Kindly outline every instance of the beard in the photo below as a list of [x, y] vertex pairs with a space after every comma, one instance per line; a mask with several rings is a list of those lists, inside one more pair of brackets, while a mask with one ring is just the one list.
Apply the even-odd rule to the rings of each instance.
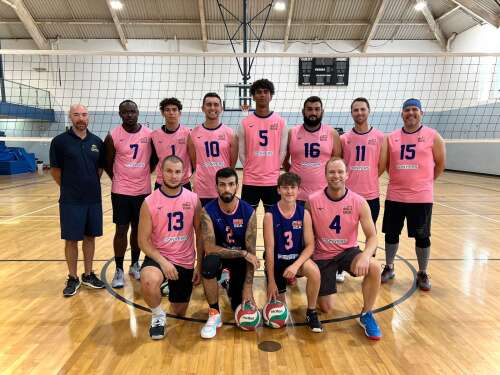
[[173, 185], [169, 183], [167, 183], [164, 179], [163, 181], [164, 184], [167, 188], [172, 189], [176, 189], [180, 187], [181, 185], [181, 183], [175, 184], [177, 185]]
[[224, 203], [230, 203], [234, 200], [235, 196], [235, 194], [226, 193], [218, 196]]
[[304, 124], [309, 127], [314, 127], [320, 124], [322, 120], [322, 116], [317, 117], [315, 116], [306, 117], [304, 114], [303, 118]]

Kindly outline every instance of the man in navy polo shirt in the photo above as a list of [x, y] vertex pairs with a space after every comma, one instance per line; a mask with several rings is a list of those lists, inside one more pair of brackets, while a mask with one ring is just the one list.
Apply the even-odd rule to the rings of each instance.
[[95, 236], [102, 236], [103, 226], [100, 179], [105, 162], [103, 142], [100, 138], [88, 131], [88, 111], [86, 107], [80, 104], [74, 104], [70, 106], [69, 116], [72, 126], [69, 130], [57, 136], [52, 140], [50, 148], [50, 163], [52, 176], [60, 188], [59, 210], [60, 214], [61, 238], [65, 240], [65, 252], [69, 273], [67, 283], [62, 295], [66, 297], [73, 296], [81, 285], [77, 273], [78, 247], [78, 241], [83, 241], [84, 267], [85, 271], [82, 275], [82, 284], [92, 288], [104, 288], [103, 282], [97, 278], [92, 269], [95, 246]]

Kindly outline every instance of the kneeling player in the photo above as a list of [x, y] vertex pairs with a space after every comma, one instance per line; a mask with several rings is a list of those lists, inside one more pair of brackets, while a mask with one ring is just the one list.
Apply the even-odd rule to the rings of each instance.
[[[345, 162], [339, 158], [333, 158], [326, 164], [325, 172], [328, 185], [325, 189], [312, 194], [306, 204], [306, 208], [310, 210], [312, 219], [315, 238], [315, 247], [313, 258], [319, 267], [321, 275], [321, 283], [318, 300], [320, 309], [325, 312], [333, 311], [334, 295], [336, 291], [336, 271], [347, 271], [353, 276], [363, 276], [362, 288], [364, 305], [361, 312], [359, 321], [369, 339], [379, 340], [381, 336], [380, 328], [376, 322], [371, 311], [376, 299], [380, 286], [380, 267], [377, 261], [372, 257], [377, 245], [376, 232], [369, 206], [365, 199], [345, 187], [347, 175]], [[366, 237], [365, 251], [360, 251], [357, 240], [359, 222]]]
[[236, 192], [238, 188], [238, 177], [234, 168], [224, 168], [217, 171], [215, 178], [218, 195], [218, 199], [213, 200], [203, 208], [201, 218], [201, 226], [205, 256], [202, 263], [202, 279], [206, 298], [209, 305], [209, 317], [201, 332], [201, 338], [213, 338], [216, 334], [216, 329], [222, 325], [220, 310], [218, 300], [218, 286], [216, 278], [220, 278], [223, 269], [228, 269], [230, 274], [228, 293], [233, 311], [244, 301], [254, 302], [252, 289], [253, 285], [254, 270], [259, 267], [259, 262], [256, 256], [256, 215], [254, 209], [246, 202], [236, 197]]
[[200, 279], [199, 264], [194, 271], [195, 255], [194, 231], [199, 227], [201, 208], [201, 204], [196, 194], [182, 187], [183, 169], [183, 162], [179, 157], [172, 155], [164, 159], [162, 166], [163, 185], [147, 197], [141, 207], [139, 225], [139, 241], [140, 247], [146, 255], [141, 270], [141, 288], [145, 300], [152, 311], [152, 320], [149, 332], [152, 339], [161, 339], [165, 336], [166, 315], [161, 306], [161, 299], [160, 286], [167, 278], [169, 282], [169, 299], [174, 314], [181, 316], [185, 315], [189, 302], [193, 285], [199, 283]]
[[307, 297], [307, 304], [306, 321], [313, 332], [322, 332], [322, 327], [317, 315], [316, 307], [320, 284], [320, 274], [317, 265], [310, 259], [314, 249], [314, 239], [310, 214], [303, 206], [296, 203], [300, 181], [300, 177], [294, 173], [284, 173], [278, 179], [278, 192], [280, 196], [280, 201], [272, 206], [270, 212], [265, 214], [263, 227], [264, 235], [267, 282], [267, 297], [286, 302], [285, 296], [287, 280], [298, 275], [307, 277], [306, 293]]

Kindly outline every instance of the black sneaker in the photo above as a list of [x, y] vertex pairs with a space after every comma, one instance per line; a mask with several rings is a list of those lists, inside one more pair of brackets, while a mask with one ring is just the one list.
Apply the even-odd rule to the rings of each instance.
[[306, 322], [311, 330], [312, 332], [321, 333], [323, 330], [322, 325], [315, 310], [311, 311], [307, 311], [306, 314]]
[[166, 321], [166, 317], [165, 315], [161, 315], [156, 317], [152, 317], [151, 325], [149, 331], [150, 337], [154, 340], [159, 340], [164, 338], [165, 334]]
[[381, 282], [382, 284], [387, 283], [387, 282], [395, 277], [394, 267], [393, 266], [385, 265], [383, 270], [381, 274]]
[[82, 284], [88, 287], [89, 287], [97, 289], [101, 289], [105, 287], [104, 283], [99, 279], [97, 277], [94, 273], [95, 272], [92, 272], [88, 275], [82, 274], [81, 276], [82, 280]]
[[430, 291], [431, 289], [431, 284], [429, 275], [426, 272], [420, 271], [417, 274], [417, 278], [416, 283], [420, 290], [425, 291]]
[[68, 297], [75, 295], [77, 291], [80, 286], [80, 280], [76, 277], [68, 276], [68, 280], [67, 281], [66, 286], [63, 291], [63, 296]]

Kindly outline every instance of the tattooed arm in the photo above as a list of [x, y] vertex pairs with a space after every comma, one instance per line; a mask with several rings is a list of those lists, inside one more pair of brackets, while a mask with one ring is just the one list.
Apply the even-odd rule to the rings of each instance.
[[251, 301], [255, 303], [253, 297], [253, 293], [252, 288], [253, 286], [254, 272], [260, 265], [260, 263], [256, 256], [256, 238], [257, 232], [256, 213], [254, 212], [251, 217], [248, 223], [245, 235], [245, 243], [248, 254], [246, 258], [247, 262], [246, 274], [242, 294], [242, 301]]
[[216, 240], [212, 221], [205, 209], [202, 209], [201, 220], [201, 228], [203, 243], [203, 247], [206, 254], [213, 254], [225, 259], [245, 258], [251, 254], [246, 250], [237, 250], [227, 249], [223, 247], [216, 245]]

